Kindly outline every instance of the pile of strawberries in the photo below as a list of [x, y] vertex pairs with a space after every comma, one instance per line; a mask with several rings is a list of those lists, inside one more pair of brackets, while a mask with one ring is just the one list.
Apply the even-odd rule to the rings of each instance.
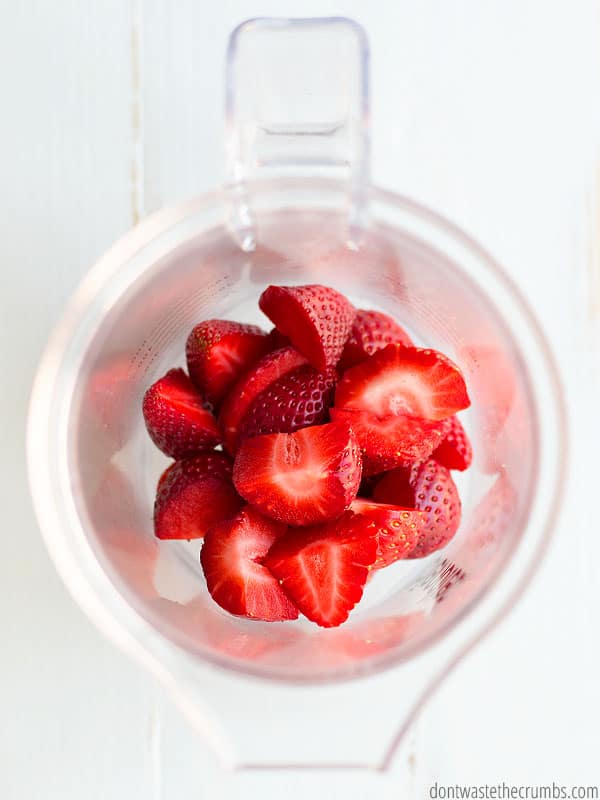
[[340, 625], [360, 599], [369, 574], [402, 559], [423, 557], [444, 546], [457, 531], [462, 506], [449, 469], [465, 470], [471, 463], [471, 447], [456, 414], [470, 403], [459, 367], [438, 351], [414, 347], [407, 333], [390, 317], [377, 311], [358, 310], [338, 291], [320, 285], [267, 287], [258, 305], [275, 326], [268, 334], [256, 326], [212, 319], [195, 326], [185, 345], [189, 376], [181, 369], [173, 369], [149, 388], [143, 400], [143, 415], [152, 441], [175, 461], [159, 479], [154, 512], [155, 534], [161, 539], [204, 539], [200, 559], [210, 594], [220, 606], [233, 614], [270, 621], [297, 619], [299, 612], [323, 627]]

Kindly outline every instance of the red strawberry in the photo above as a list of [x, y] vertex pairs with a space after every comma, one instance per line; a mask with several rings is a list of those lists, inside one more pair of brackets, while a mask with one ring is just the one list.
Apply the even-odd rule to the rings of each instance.
[[373, 521], [377, 527], [378, 533], [378, 541], [377, 556], [371, 570], [383, 568], [398, 560], [407, 558], [416, 545], [419, 539], [424, 522], [424, 513], [413, 509], [363, 500], [357, 498], [350, 506], [350, 510]]
[[288, 337], [283, 335], [278, 329], [274, 327], [268, 334], [269, 343], [271, 351], [292, 345]]
[[280, 378], [264, 390], [256, 399], [244, 417], [240, 427], [240, 438], [248, 438], [257, 435], [280, 432], [290, 433], [298, 429], [326, 422], [329, 409], [332, 403], [337, 375], [334, 370], [323, 374], [307, 364]]
[[419, 540], [409, 557], [414, 558], [423, 557], [445, 546], [456, 533], [460, 524], [461, 506], [459, 494], [448, 469], [431, 459], [420, 464], [414, 464], [410, 470], [397, 469], [384, 476], [374, 490], [373, 498], [376, 502], [389, 503], [415, 508], [424, 513], [425, 517]]
[[182, 369], [172, 369], [146, 391], [143, 401], [143, 414], [148, 432], [153, 441], [160, 450], [168, 456], [179, 459], [193, 456], [204, 450], [211, 449], [221, 442], [221, 435], [214, 416], [204, 407], [202, 398]]
[[348, 370], [337, 385], [335, 400], [336, 407], [369, 411], [379, 417], [402, 414], [410, 415], [432, 420], [441, 420], [470, 405], [465, 384], [459, 369], [452, 361], [437, 351], [391, 344], [375, 353], [362, 363]]
[[368, 356], [392, 343], [396, 343], [407, 346], [413, 346], [412, 341], [404, 329], [391, 317], [381, 312], [370, 310], [359, 309], [356, 313], [350, 333], [338, 365], [338, 370], [342, 373], [351, 367], [365, 360]]
[[210, 403], [217, 408], [238, 378], [273, 347], [266, 333], [256, 326], [224, 320], [206, 320], [194, 327], [188, 337], [186, 344], [186, 355], [188, 368], [191, 379], [204, 394]]
[[472, 463], [472, 447], [465, 431], [458, 417], [454, 416], [449, 419], [449, 428], [443, 441], [431, 455], [440, 464], [448, 468], [463, 471], [467, 469]]
[[245, 374], [238, 381], [223, 404], [219, 417], [219, 421], [223, 434], [225, 447], [232, 455], [236, 452], [239, 442], [239, 428], [244, 417], [258, 396], [274, 382], [283, 376], [301, 366], [306, 364], [306, 360], [294, 347], [287, 347], [272, 352], [266, 355]]
[[159, 480], [154, 509], [154, 523], [155, 535], [160, 539], [191, 539], [203, 537], [209, 527], [236, 514], [243, 502], [236, 492], [231, 482], [231, 462], [225, 454], [218, 452], [203, 453], [195, 458], [176, 462], [165, 471]]
[[283, 591], [278, 581], [268, 569], [260, 563], [276, 540], [286, 532], [286, 526], [264, 517], [251, 507], [247, 505], [232, 519], [218, 523], [207, 532], [200, 555], [201, 564], [204, 572], [209, 592], [218, 605], [233, 614], [269, 621], [280, 621], [298, 618], [298, 611]]
[[272, 546], [264, 561], [265, 566], [275, 575], [286, 593], [301, 612], [309, 619], [324, 627], [338, 626], [346, 620], [353, 607], [360, 601], [368, 575], [377, 555], [377, 528], [373, 522], [364, 517], [347, 512], [338, 520], [325, 524], [295, 530], [291, 529]]
[[241, 495], [264, 514], [292, 525], [309, 525], [337, 518], [346, 510], [357, 494], [361, 476], [360, 452], [354, 433], [344, 424], [328, 424], [301, 429], [293, 433], [270, 434], [247, 439], [240, 446], [234, 464], [234, 484]]
[[289, 338], [294, 346], [305, 355], [309, 362], [318, 370], [324, 371], [335, 366], [341, 354], [352, 325], [355, 309], [343, 295], [333, 289], [319, 285], [294, 286], [269, 286], [262, 294], [259, 301], [259, 306], [281, 333]]
[[390, 415], [380, 418], [367, 411], [348, 409], [339, 409], [334, 407], [330, 411], [331, 421], [342, 422], [351, 427], [357, 438], [363, 458], [363, 475], [368, 476], [428, 458], [438, 445], [443, 441], [447, 428], [446, 421], [435, 422], [417, 417], [402, 415]]

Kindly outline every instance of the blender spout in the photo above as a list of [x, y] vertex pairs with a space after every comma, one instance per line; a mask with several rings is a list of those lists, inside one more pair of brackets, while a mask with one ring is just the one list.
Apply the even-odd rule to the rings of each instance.
[[234, 30], [229, 41], [226, 72], [226, 164], [230, 203], [228, 226], [242, 249], [249, 251], [255, 249], [258, 234], [252, 207], [251, 181], [284, 176], [314, 176], [343, 178], [348, 187], [348, 243], [356, 245], [366, 217], [369, 175], [369, 79], [368, 75], [369, 49], [365, 31], [355, 22], [343, 17], [298, 19], [264, 18], [248, 20]]

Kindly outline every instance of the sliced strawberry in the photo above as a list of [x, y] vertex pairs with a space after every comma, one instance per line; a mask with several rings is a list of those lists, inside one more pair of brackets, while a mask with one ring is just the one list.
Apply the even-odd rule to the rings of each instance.
[[448, 468], [463, 471], [467, 469], [472, 463], [472, 448], [467, 435], [458, 417], [454, 416], [449, 419], [449, 428], [443, 441], [436, 449], [433, 453], [432, 456], [438, 463]]
[[332, 421], [343, 422], [352, 428], [360, 446], [363, 459], [363, 475], [368, 476], [428, 458], [444, 438], [447, 428], [446, 421], [437, 422], [405, 415], [390, 415], [380, 418], [369, 412], [350, 409], [339, 409], [335, 407], [329, 410]]
[[425, 515], [421, 512], [410, 508], [404, 508], [394, 505], [378, 503], [356, 498], [349, 508], [356, 514], [361, 515], [374, 522], [378, 530], [377, 539], [378, 543], [377, 554], [372, 570], [383, 568], [397, 561], [408, 557], [416, 545], [420, 537]]
[[283, 621], [297, 618], [299, 612], [282, 589], [277, 579], [261, 562], [271, 547], [286, 531], [286, 526], [264, 517], [251, 507], [247, 505], [232, 519], [216, 524], [206, 534], [200, 557], [209, 592], [216, 603], [230, 613], [267, 621]]
[[365, 517], [348, 512], [334, 522], [300, 529], [290, 530], [273, 545], [263, 562], [279, 581], [284, 590], [300, 611], [309, 619], [324, 627], [338, 626], [346, 620], [353, 607], [360, 601], [369, 572], [377, 556], [377, 529], [374, 523]]
[[365, 361], [347, 371], [337, 385], [335, 400], [336, 407], [369, 411], [379, 417], [402, 414], [410, 415], [432, 420], [441, 420], [470, 405], [465, 384], [458, 367], [444, 355], [434, 350], [391, 344], [376, 352]]
[[283, 334], [278, 329], [274, 327], [268, 334], [269, 343], [270, 347], [270, 351], [287, 347], [291, 345], [289, 338]]
[[143, 415], [149, 435], [158, 448], [169, 457], [180, 459], [195, 455], [204, 450], [211, 449], [221, 442], [221, 434], [215, 419], [211, 412], [204, 407], [202, 398], [182, 369], [172, 369], [146, 391], [143, 401]]
[[193, 539], [203, 537], [209, 527], [236, 514], [243, 502], [233, 487], [231, 480], [231, 460], [222, 452], [211, 452], [202, 454], [194, 458], [176, 462], [165, 471], [159, 480], [154, 509], [154, 523], [155, 535], [160, 539]]
[[269, 286], [262, 294], [259, 301], [259, 306], [281, 333], [289, 338], [294, 346], [305, 355], [312, 366], [321, 371], [334, 367], [339, 359], [351, 328], [355, 310], [351, 303], [341, 294], [333, 289], [319, 285], [291, 286]]
[[281, 432], [290, 433], [301, 428], [323, 423], [327, 421], [329, 408], [332, 404], [337, 375], [333, 370], [326, 373], [321, 373], [309, 365], [304, 365], [280, 378], [264, 390], [256, 399], [245, 415], [240, 426], [240, 438], [246, 438], [263, 434]]
[[233, 476], [235, 486], [241, 495], [264, 514], [292, 525], [309, 525], [334, 519], [340, 516], [356, 496], [361, 478], [361, 457], [356, 437], [345, 424], [330, 424], [300, 429], [293, 433], [270, 434], [247, 439], [241, 444], [235, 459]]
[[359, 309], [356, 313], [351, 330], [338, 365], [338, 369], [341, 374], [351, 367], [364, 361], [368, 356], [392, 343], [396, 343], [406, 346], [412, 346], [413, 342], [404, 329], [391, 317], [381, 312], [370, 310]]
[[206, 320], [193, 328], [188, 337], [186, 345], [186, 356], [189, 373], [192, 380], [213, 406], [217, 408], [237, 379], [264, 355], [272, 349], [272, 345], [266, 333], [256, 326], [224, 320]]
[[308, 362], [294, 347], [286, 347], [267, 354], [245, 374], [240, 379], [231, 390], [220, 411], [219, 421], [223, 434], [225, 447], [232, 455], [236, 452], [239, 442], [239, 429], [243, 418], [259, 395], [278, 379]]
[[415, 508], [425, 514], [424, 524], [418, 541], [409, 558], [423, 557], [445, 546], [456, 533], [460, 524], [461, 504], [458, 491], [448, 469], [431, 458], [421, 464], [415, 464], [409, 470], [399, 469], [386, 474], [373, 491], [373, 499], [377, 502], [388, 503]]

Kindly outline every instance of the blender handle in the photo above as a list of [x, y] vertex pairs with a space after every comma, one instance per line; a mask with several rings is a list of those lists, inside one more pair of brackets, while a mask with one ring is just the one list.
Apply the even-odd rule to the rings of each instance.
[[346, 17], [296, 19], [264, 18], [248, 20], [237, 27], [230, 36], [227, 54], [226, 79], [226, 168], [230, 202], [229, 227], [242, 248], [250, 252], [256, 245], [256, 230], [248, 182], [265, 177], [333, 175], [347, 180], [349, 196], [349, 242], [356, 241], [356, 231], [365, 223], [369, 177], [368, 80], [369, 49], [365, 32], [361, 26]]

